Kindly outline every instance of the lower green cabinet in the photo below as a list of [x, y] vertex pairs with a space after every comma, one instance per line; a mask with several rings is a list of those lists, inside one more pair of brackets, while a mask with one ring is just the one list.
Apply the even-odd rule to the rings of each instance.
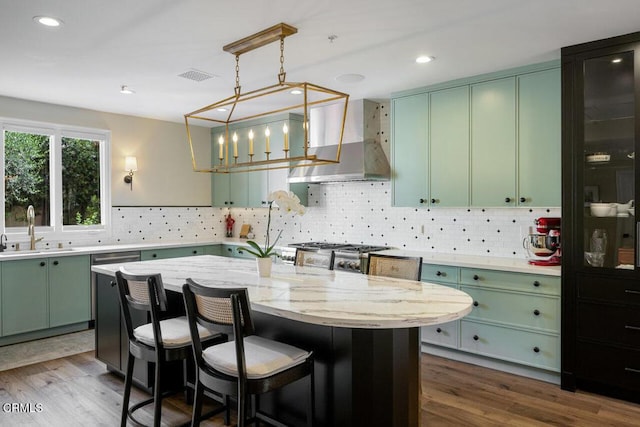
[[193, 256], [209, 254], [208, 246], [193, 246], [189, 247], [185, 247], [167, 248], [141, 251], [141, 260], [143, 261], [157, 259], [175, 258], [180, 257]]
[[74, 256], [72, 257], [57, 257], [48, 259], [49, 285], [49, 327], [53, 327], [88, 321], [91, 316], [91, 308], [90, 263], [89, 256]]
[[49, 326], [48, 281], [47, 265], [47, 259], [29, 259], [25, 260], [16, 260], [3, 262], [2, 271], [2, 335], [4, 336], [44, 329]]
[[2, 336], [6, 336], [34, 331], [88, 321], [90, 317], [91, 292], [90, 281], [90, 264], [88, 255], [78, 256], [60, 257], [6, 261], [2, 263], [2, 298], [1, 302], [2, 314]]
[[421, 328], [421, 338], [424, 343], [453, 349], [555, 372], [560, 371], [560, 277], [490, 270], [424, 264], [422, 272], [422, 280], [460, 289], [470, 295], [474, 300], [472, 312], [460, 320]]

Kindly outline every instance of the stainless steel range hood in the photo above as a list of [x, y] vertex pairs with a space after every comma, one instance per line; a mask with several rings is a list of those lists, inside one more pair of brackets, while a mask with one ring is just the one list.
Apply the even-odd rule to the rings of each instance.
[[[380, 109], [378, 103], [368, 100], [350, 101], [348, 106], [343, 141], [339, 163], [315, 166], [304, 167], [292, 169], [287, 181], [294, 183], [317, 183], [341, 181], [390, 180], [390, 167], [389, 162], [380, 142]], [[323, 145], [327, 135], [333, 135], [338, 132], [341, 121], [341, 110], [333, 106], [329, 106], [310, 110], [311, 127], [310, 132], [310, 152], [317, 154], [321, 158], [335, 158], [338, 145]], [[334, 138], [329, 140], [338, 140]]]

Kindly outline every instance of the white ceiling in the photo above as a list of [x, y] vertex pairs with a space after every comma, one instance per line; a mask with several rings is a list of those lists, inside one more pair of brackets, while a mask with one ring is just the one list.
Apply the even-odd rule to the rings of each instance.
[[[296, 26], [299, 32], [285, 40], [285, 69], [288, 81], [306, 81], [349, 93], [352, 99], [384, 99], [394, 92], [450, 80], [560, 58], [560, 47], [640, 30], [639, 0], [233, 0], [0, 0], [0, 95], [117, 113], [182, 122], [184, 114], [233, 94], [235, 83], [235, 58], [222, 50], [222, 46], [281, 22]], [[276, 83], [279, 69], [279, 45], [275, 43], [240, 56], [240, 81], [243, 92]], [[60, 29], [46, 29], [31, 20], [35, 15], [52, 15], [65, 21]], [[198, 83], [177, 76], [192, 68], [217, 76]], [[363, 74], [365, 81], [349, 84], [336, 81], [335, 77], [348, 73]], [[436, 60], [425, 66], [413, 62], [418, 54], [434, 56]], [[119, 89], [126, 84], [137, 93], [123, 96]], [[338, 36], [332, 43], [328, 40], [330, 35]]]

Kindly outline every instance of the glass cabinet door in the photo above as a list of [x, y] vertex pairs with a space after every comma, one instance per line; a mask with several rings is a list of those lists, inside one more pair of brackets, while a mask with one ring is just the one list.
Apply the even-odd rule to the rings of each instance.
[[634, 53], [630, 51], [588, 59], [584, 61], [583, 78], [584, 126], [583, 131], [584, 163], [582, 180], [584, 188], [583, 239], [584, 265], [588, 267], [633, 269], [635, 265], [636, 236], [635, 231], [635, 122]]

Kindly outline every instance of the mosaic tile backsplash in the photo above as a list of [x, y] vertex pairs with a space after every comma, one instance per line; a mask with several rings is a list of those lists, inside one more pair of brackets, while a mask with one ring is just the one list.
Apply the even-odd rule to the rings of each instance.
[[[420, 209], [391, 207], [391, 187], [389, 182], [353, 182], [309, 185], [309, 204], [305, 216], [296, 216], [274, 209], [272, 216], [272, 237], [282, 228], [281, 242], [323, 241], [374, 244], [430, 252], [527, 258], [521, 242], [536, 218], [542, 216], [560, 216], [560, 209], [526, 208], [454, 208]], [[108, 240], [84, 238], [65, 243], [74, 246], [144, 242], [155, 243], [189, 241], [207, 241], [224, 238], [225, 230], [224, 216], [230, 211], [236, 221], [233, 236], [237, 237], [241, 224], [250, 224], [257, 240], [265, 235], [268, 208], [246, 208], [174, 207], [117, 207], [112, 210], [112, 236]]]

